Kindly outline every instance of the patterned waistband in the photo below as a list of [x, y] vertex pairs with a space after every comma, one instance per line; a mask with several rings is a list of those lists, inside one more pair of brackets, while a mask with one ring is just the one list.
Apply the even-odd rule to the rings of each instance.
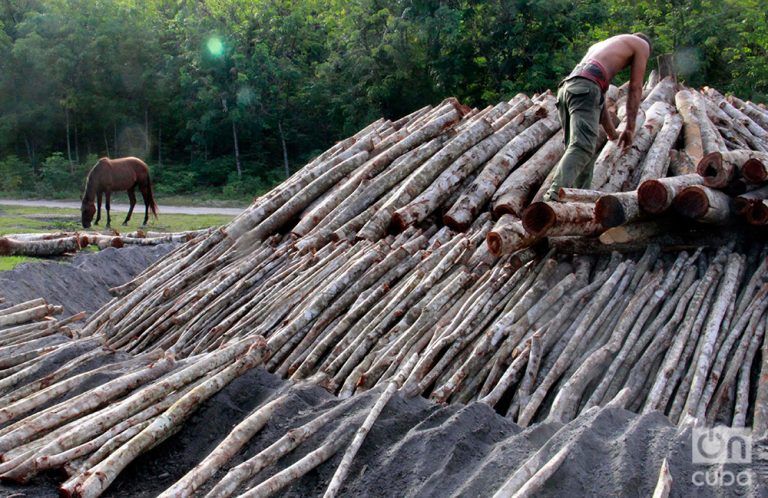
[[595, 60], [590, 60], [585, 62], [578, 64], [566, 79], [567, 80], [577, 77], [585, 78], [594, 82], [598, 85], [604, 94], [608, 89], [610, 84], [607, 74], [607, 72], [601, 63]]

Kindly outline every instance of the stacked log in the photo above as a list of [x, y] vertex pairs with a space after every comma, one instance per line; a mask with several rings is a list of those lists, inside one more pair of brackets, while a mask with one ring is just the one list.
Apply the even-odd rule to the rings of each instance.
[[200, 230], [172, 233], [139, 231], [123, 235], [115, 233], [105, 234], [90, 232], [67, 232], [49, 233], [11, 234], [0, 237], [0, 256], [52, 257], [77, 252], [91, 245], [104, 249], [108, 247], [120, 248], [130, 245], [150, 246], [167, 243], [182, 243], [201, 239], [212, 232], [213, 228]]

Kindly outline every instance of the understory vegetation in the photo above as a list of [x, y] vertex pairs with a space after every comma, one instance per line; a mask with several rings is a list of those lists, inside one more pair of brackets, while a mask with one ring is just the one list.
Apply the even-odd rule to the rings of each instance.
[[20, 0], [0, 3], [0, 196], [77, 197], [87, 172], [99, 156], [137, 155], [150, 164], [159, 194], [247, 200], [263, 192], [305, 163], [309, 157], [381, 116], [394, 118], [452, 95], [473, 107], [494, 103], [520, 92], [532, 93], [555, 87], [592, 42], [617, 33], [643, 30], [653, 38], [656, 54], [674, 52], [681, 78], [690, 86], [708, 85], [762, 102], [768, 92], [768, 21], [763, 0], [637, 0], [490, 0], [486, 1], [370, 0]]

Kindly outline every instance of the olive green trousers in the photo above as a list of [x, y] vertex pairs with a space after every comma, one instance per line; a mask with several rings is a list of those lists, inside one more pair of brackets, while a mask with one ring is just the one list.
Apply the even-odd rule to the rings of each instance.
[[557, 196], [557, 192], [561, 187], [578, 188], [590, 188], [592, 177], [603, 99], [602, 92], [597, 84], [584, 78], [577, 77], [563, 82], [558, 89], [557, 104], [560, 120], [564, 131], [565, 153], [557, 165], [553, 183], [544, 198], [548, 200]]

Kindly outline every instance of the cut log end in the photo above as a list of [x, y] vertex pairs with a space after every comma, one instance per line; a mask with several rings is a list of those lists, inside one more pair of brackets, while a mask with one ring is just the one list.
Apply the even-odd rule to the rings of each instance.
[[453, 230], [459, 232], [464, 232], [469, 229], [473, 220], [471, 220], [468, 222], [454, 217], [450, 214], [445, 214], [443, 217], [444, 224]]
[[668, 190], [663, 183], [656, 180], [647, 180], [641, 184], [638, 190], [638, 197], [641, 208], [645, 211], [652, 214], [660, 214], [667, 210], [669, 206]]
[[734, 210], [737, 214], [746, 216], [747, 213], [750, 209], [753, 203], [748, 199], [743, 198], [739, 197], [735, 197], [733, 200], [734, 206]]
[[407, 219], [398, 212], [395, 212], [392, 217], [391, 225], [390, 225], [392, 229], [399, 233], [403, 231], [408, 228], [409, 224]]
[[486, 237], [488, 248], [492, 255], [497, 256], [501, 256], [503, 244], [502, 237], [498, 234], [494, 232], [489, 232]]
[[753, 158], [748, 160], [743, 164], [741, 172], [746, 180], [752, 183], [761, 183], [768, 180], [768, 171], [762, 161]]
[[493, 207], [493, 215], [496, 220], [507, 214], [516, 216], [519, 214], [509, 206], [504, 204], [499, 204]]
[[674, 201], [675, 209], [683, 215], [690, 218], [700, 218], [704, 216], [709, 208], [710, 204], [705, 192], [698, 188], [687, 188], [678, 194]]
[[704, 185], [715, 188], [722, 188], [728, 185], [733, 175], [733, 169], [730, 164], [724, 162], [721, 152], [711, 152], [703, 157], [697, 165], [697, 173], [702, 176]]
[[532, 204], [524, 211], [522, 219], [524, 228], [530, 233], [537, 235], [545, 233], [547, 229], [554, 225], [556, 221], [556, 215], [553, 209], [545, 202], [538, 202]]
[[768, 206], [763, 202], [753, 204], [746, 209], [746, 219], [751, 225], [762, 226], [768, 225]]
[[621, 204], [617, 199], [611, 196], [603, 196], [596, 202], [595, 213], [596, 221], [607, 228], [612, 228], [624, 224], [626, 221], [626, 217], [623, 206]]

